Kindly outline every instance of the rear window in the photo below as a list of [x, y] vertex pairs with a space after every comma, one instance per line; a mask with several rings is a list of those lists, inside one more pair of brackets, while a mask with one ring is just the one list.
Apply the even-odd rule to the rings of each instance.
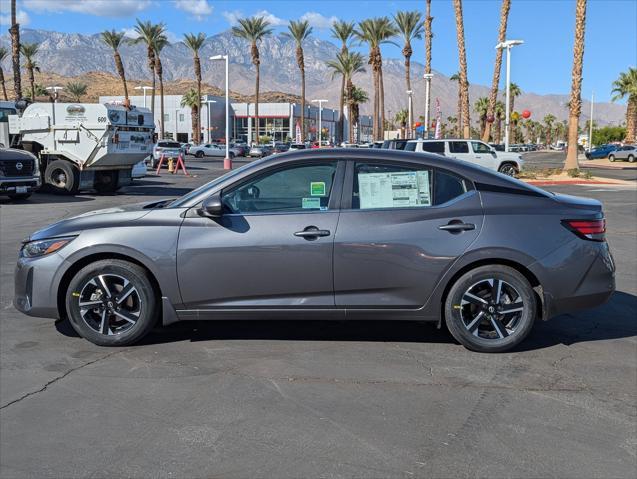
[[423, 142], [423, 151], [439, 154], [444, 154], [445, 153], [444, 142]]
[[158, 142], [158, 146], [160, 147], [169, 148], [180, 148], [181, 146], [181, 144], [176, 142], [169, 142], [161, 141], [163, 142]]
[[451, 141], [450, 144], [450, 152], [453, 153], [468, 153], [469, 151], [468, 147], [468, 143], [465, 141]]

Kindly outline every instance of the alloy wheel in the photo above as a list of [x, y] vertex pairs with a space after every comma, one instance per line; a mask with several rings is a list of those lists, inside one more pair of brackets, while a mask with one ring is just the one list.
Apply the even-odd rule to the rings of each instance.
[[508, 176], [515, 177], [517, 174], [517, 169], [512, 165], [505, 165], [500, 168], [499, 172]]
[[511, 284], [496, 278], [488, 278], [475, 283], [465, 291], [461, 298], [460, 311], [460, 316], [465, 327], [471, 334], [482, 339], [495, 340], [506, 338], [515, 332], [525, 309], [525, 305], [520, 294]]
[[139, 293], [133, 283], [120, 275], [110, 274], [100, 274], [87, 281], [79, 294], [79, 304], [80, 314], [83, 320], [91, 329], [100, 334], [109, 336], [123, 333], [134, 326], [140, 318], [142, 303]]

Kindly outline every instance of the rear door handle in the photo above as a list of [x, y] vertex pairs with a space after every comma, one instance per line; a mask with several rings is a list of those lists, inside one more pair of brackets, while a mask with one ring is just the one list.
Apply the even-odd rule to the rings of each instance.
[[308, 226], [302, 231], [295, 232], [293, 236], [302, 237], [308, 239], [315, 239], [318, 237], [325, 237], [330, 235], [332, 233], [328, 230], [323, 230], [319, 229], [315, 226]]
[[459, 231], [464, 231], [473, 230], [475, 229], [475, 225], [470, 223], [448, 223], [450, 224], [442, 225], [438, 226], [438, 229], [446, 231], [452, 231], [450, 232]]

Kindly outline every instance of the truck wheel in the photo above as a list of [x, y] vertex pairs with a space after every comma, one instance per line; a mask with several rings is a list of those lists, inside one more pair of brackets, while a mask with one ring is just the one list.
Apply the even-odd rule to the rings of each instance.
[[96, 172], [95, 179], [94, 187], [98, 193], [102, 194], [115, 192], [119, 188], [117, 187], [118, 181], [118, 173], [111, 171], [104, 172]]
[[65, 193], [76, 193], [79, 188], [79, 176], [77, 168], [69, 162], [64, 160], [54, 160], [48, 164], [45, 173], [45, 182], [54, 193], [62, 194]]
[[503, 174], [508, 175], [506, 176], [516, 177], [519, 172], [517, 168], [514, 164], [510, 163], [504, 163], [499, 167], [498, 171]]

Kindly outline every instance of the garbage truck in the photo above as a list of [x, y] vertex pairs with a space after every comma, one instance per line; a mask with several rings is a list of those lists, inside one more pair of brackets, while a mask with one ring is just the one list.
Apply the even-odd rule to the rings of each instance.
[[0, 124], [0, 142], [12, 148], [19, 148], [32, 153], [38, 158], [43, 186], [57, 193], [76, 193], [81, 190], [93, 189], [103, 193], [112, 192], [131, 183], [132, 166], [151, 155], [154, 138], [154, 122], [152, 113], [148, 109], [120, 104], [72, 103], [28, 103], [20, 101], [14, 104], [15, 114], [7, 114], [8, 122]]

